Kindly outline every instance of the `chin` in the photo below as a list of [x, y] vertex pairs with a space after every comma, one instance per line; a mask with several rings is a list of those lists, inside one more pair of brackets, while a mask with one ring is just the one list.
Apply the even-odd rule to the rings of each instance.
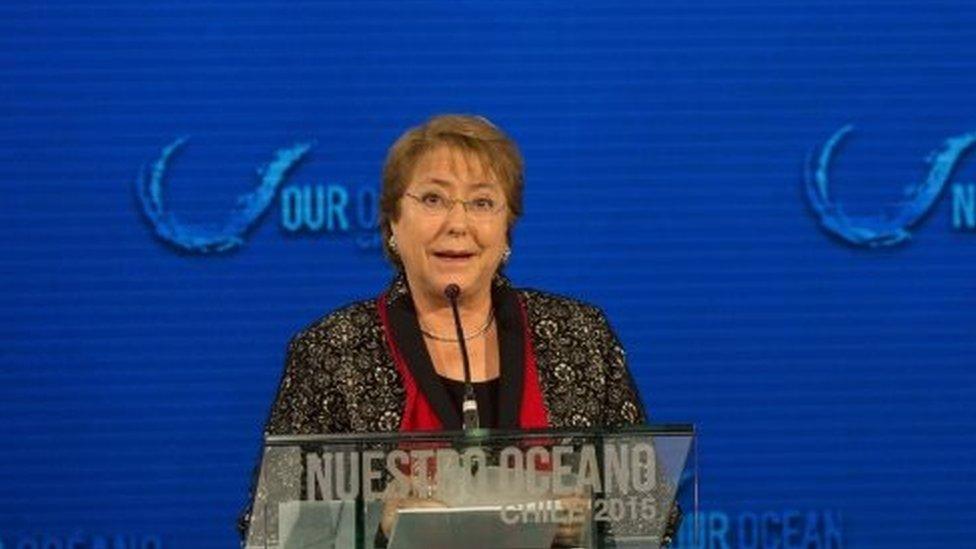
[[468, 277], [454, 276], [446, 276], [438, 279], [437, 284], [438, 288], [442, 289], [451, 284], [457, 284], [461, 289], [463, 293], [468, 292], [472, 284]]
[[439, 292], [451, 284], [456, 284], [461, 288], [462, 294], [469, 293], [476, 283], [477, 277], [468, 273], [444, 273], [431, 278], [433, 285]]

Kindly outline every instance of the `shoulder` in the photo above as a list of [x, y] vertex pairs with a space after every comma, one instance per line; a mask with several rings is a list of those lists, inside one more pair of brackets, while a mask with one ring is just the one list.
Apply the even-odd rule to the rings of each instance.
[[605, 315], [599, 307], [577, 299], [553, 293], [527, 288], [521, 288], [516, 290], [525, 306], [530, 323], [535, 324], [547, 320], [553, 322], [563, 321], [577, 323], [581, 323], [595, 327], [608, 327]]
[[587, 349], [602, 356], [619, 357], [622, 361], [625, 353], [619, 339], [601, 308], [580, 300], [552, 293], [531, 289], [519, 289], [518, 292], [525, 306], [528, 324], [533, 336], [537, 351], [570, 347], [580, 350]]
[[265, 431], [278, 434], [340, 432], [349, 430], [350, 421], [346, 403], [346, 392], [362, 378], [359, 369], [372, 365], [375, 361], [363, 361], [364, 352], [376, 347], [375, 325], [376, 305], [368, 301], [360, 301], [341, 307], [311, 323], [292, 337], [288, 347], [285, 365], [274, 404]]
[[353, 302], [338, 308], [306, 326], [292, 337], [289, 346], [290, 351], [301, 348], [342, 349], [348, 349], [357, 347], [381, 334], [381, 325], [375, 298]]

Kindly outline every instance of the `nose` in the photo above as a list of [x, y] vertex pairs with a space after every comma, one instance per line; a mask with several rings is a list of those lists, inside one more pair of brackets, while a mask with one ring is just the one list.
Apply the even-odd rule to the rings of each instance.
[[464, 234], [468, 229], [468, 224], [469, 220], [468, 215], [463, 203], [459, 200], [455, 200], [446, 214], [444, 223], [447, 230], [453, 234]]

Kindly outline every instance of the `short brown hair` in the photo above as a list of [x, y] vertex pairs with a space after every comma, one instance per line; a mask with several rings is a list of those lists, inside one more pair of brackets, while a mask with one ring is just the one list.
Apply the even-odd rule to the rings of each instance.
[[484, 169], [496, 177], [501, 185], [506, 198], [508, 213], [508, 238], [510, 243], [512, 228], [522, 212], [523, 174], [523, 160], [516, 143], [499, 128], [482, 116], [446, 114], [434, 116], [421, 125], [411, 128], [399, 137], [389, 150], [383, 167], [379, 209], [379, 224], [382, 236], [382, 245], [387, 256], [397, 267], [402, 267], [399, 257], [389, 248], [389, 240], [392, 233], [391, 223], [399, 218], [399, 203], [404, 194], [415, 167], [423, 156], [441, 146], [445, 146], [478, 159]]

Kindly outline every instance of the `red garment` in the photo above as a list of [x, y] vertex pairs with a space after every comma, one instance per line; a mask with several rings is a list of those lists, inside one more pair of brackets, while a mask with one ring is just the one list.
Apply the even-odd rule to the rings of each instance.
[[[416, 382], [396, 343], [388, 317], [385, 293], [379, 297], [377, 306], [386, 341], [403, 383], [406, 394], [405, 405], [400, 426], [400, 432], [438, 431], [443, 429], [443, 425], [424, 394], [419, 390]], [[525, 429], [544, 428], [549, 427], [548, 412], [543, 401], [538, 375], [536, 359], [524, 303], [519, 298], [519, 304], [524, 335], [524, 359], [523, 386], [519, 416], [519, 427]]]

